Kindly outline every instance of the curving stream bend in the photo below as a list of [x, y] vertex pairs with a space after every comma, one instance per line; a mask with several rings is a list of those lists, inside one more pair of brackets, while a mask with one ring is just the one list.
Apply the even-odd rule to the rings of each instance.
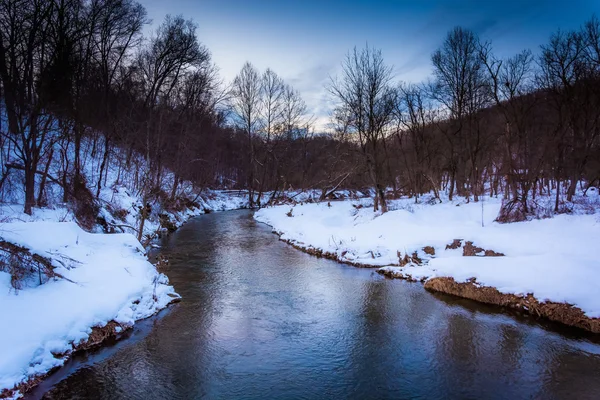
[[270, 398], [416, 398], [431, 399], [500, 398], [589, 399], [600, 398], [600, 344], [592, 336], [510, 314], [469, 301], [428, 293], [421, 284], [383, 278], [371, 270], [356, 268], [309, 256], [277, 240], [268, 227], [254, 221], [248, 210], [211, 214], [195, 218], [164, 240], [162, 251], [171, 262], [166, 274], [184, 301], [154, 317], [137, 324], [128, 338], [103, 349], [74, 357], [68, 364], [41, 384], [28, 398], [69, 399], [168, 399], [221, 398], [249, 399]]

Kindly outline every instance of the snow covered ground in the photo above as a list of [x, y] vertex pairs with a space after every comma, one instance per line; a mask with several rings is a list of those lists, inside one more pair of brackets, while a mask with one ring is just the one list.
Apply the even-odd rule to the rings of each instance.
[[[54, 367], [62, 365], [64, 358], [57, 358], [52, 354], [61, 354], [71, 351], [75, 345], [87, 339], [92, 327], [100, 327], [113, 320], [125, 327], [160, 310], [177, 296], [165, 275], [157, 272], [154, 266], [147, 261], [144, 250], [134, 236], [127, 234], [117, 234], [111, 235], [87, 233], [70, 220], [67, 210], [39, 211], [32, 217], [14, 214], [13, 222], [0, 223], [0, 235], [4, 240], [28, 248], [33, 253], [50, 259], [55, 271], [65, 278], [52, 278], [40, 285], [40, 276], [35, 272], [20, 283], [20, 291], [12, 287], [10, 273], [0, 271], [0, 320], [4, 322], [0, 334], [0, 390], [9, 389], [31, 376], [44, 373]], [[65, 222], [57, 222], [64, 218]]]
[[[445, 201], [441, 204], [432, 201], [415, 204], [413, 199], [394, 200], [390, 204], [390, 212], [382, 215], [368, 207], [369, 200], [283, 206], [261, 209], [255, 215], [256, 219], [272, 226], [281, 238], [301, 247], [333, 253], [342, 261], [386, 268], [397, 276], [408, 276], [418, 280], [440, 277], [452, 277], [460, 283], [475, 277], [479, 285], [496, 287], [500, 292], [518, 294], [532, 293], [539, 301], [565, 302], [581, 308], [588, 317], [600, 317], [600, 216], [596, 214], [557, 215], [553, 218], [506, 224], [493, 223], [500, 208], [500, 200], [486, 197], [483, 204]], [[463, 249], [445, 249], [455, 239], [462, 239], [462, 244], [468, 241], [483, 249], [503, 253], [505, 257], [463, 256]], [[403, 267], [399, 266], [401, 257], [415, 253], [423, 261], [420, 266], [412, 262]], [[585, 210], [600, 209], [600, 201], [597, 196], [585, 197]], [[422, 250], [427, 246], [432, 246], [436, 253], [432, 256]]]
[[[59, 205], [49, 208], [34, 208], [32, 216], [22, 213], [23, 204], [4, 204], [0, 206], [0, 240], [27, 248], [32, 253], [50, 259], [55, 272], [64, 278], [49, 278], [32, 271], [18, 284], [18, 290], [12, 285], [8, 255], [1, 252], [5, 266], [0, 265], [0, 318], [5, 328], [0, 330], [0, 390], [9, 389], [33, 376], [44, 373], [64, 363], [65, 359], [53, 355], [69, 352], [79, 343], [87, 339], [92, 327], [102, 327], [112, 320], [126, 327], [161, 310], [178, 296], [165, 275], [158, 272], [147, 259], [144, 249], [134, 235], [136, 231], [125, 226], [138, 227], [138, 209], [141, 200], [122, 185], [102, 190], [101, 200], [106, 206], [100, 211], [109, 222], [123, 226], [126, 233], [107, 234], [86, 232], [79, 227], [71, 210]], [[164, 212], [175, 226], [179, 226], [190, 217], [208, 212], [242, 208], [247, 205], [247, 200], [242, 194], [207, 190], [204, 195], [196, 197], [197, 208], [186, 208], [180, 212]], [[149, 234], [161, 228], [157, 217], [147, 221], [144, 231]], [[110, 211], [121, 210], [122, 220], [118, 220]], [[155, 216], [165, 211], [155, 210]]]
[[[101, 189], [94, 201], [101, 217], [92, 219], [91, 233], [80, 228], [74, 215], [75, 204], [63, 204], [63, 188], [57, 183], [64, 172], [60, 157], [54, 157], [48, 169], [49, 176], [55, 177], [47, 182], [42, 201], [44, 208], [34, 208], [32, 217], [23, 213], [22, 171], [12, 171], [0, 192], [0, 241], [5, 245], [0, 247], [0, 359], [0, 392], [63, 364], [66, 359], [62, 356], [87, 339], [94, 327], [101, 327], [114, 320], [124, 328], [157, 312], [178, 296], [166, 277], [148, 262], [144, 249], [136, 238], [141, 224], [140, 210], [144, 205], [145, 182], [142, 178], [149, 174], [147, 164], [143, 156], [133, 153], [130, 164], [125, 161], [128, 153], [114, 148], [101, 180]], [[161, 231], [178, 227], [191, 217], [209, 212], [244, 208], [248, 206], [247, 194], [243, 192], [201, 189], [187, 181], [179, 182], [175, 197], [171, 196], [175, 175], [165, 169], [160, 193], [150, 200], [151, 212], [144, 224], [142, 242], [146, 244]], [[82, 172], [91, 194], [95, 197], [103, 159], [101, 151], [95, 151], [91, 140], [82, 142]], [[24, 257], [31, 260], [33, 254], [49, 259], [54, 269], [48, 276], [30, 262], [30, 268], [23, 268], [23, 260], [16, 260], [11, 246], [22, 246], [31, 252]], [[55, 154], [74, 151], [55, 148]]]
[[[155, 204], [152, 209], [152, 213], [144, 226], [144, 235], [149, 238], [161, 229], [161, 216], [167, 219], [173, 226], [178, 227], [191, 217], [200, 215], [206, 212], [232, 210], [248, 207], [248, 199], [244, 193], [234, 192], [226, 192], [215, 190], [205, 190], [202, 195], [196, 196], [189, 187], [189, 192], [181, 195], [195, 200], [196, 206], [191, 208], [185, 207], [180, 211], [166, 210], [161, 209], [159, 204]], [[103, 189], [100, 196], [103, 206], [100, 212], [105, 219], [117, 232], [121, 231], [136, 234], [140, 224], [139, 219], [139, 210], [143, 204], [140, 197], [123, 185], [116, 185], [112, 187]]]

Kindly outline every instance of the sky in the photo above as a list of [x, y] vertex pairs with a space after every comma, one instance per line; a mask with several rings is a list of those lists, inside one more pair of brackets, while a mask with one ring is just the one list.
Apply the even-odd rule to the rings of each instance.
[[249, 61], [262, 71], [269, 67], [301, 93], [311, 114], [316, 118], [318, 129], [326, 124], [331, 107], [331, 99], [325, 88], [332, 77], [339, 73], [342, 60], [350, 49], [367, 45], [381, 49], [386, 63], [393, 66], [395, 78], [399, 81], [418, 83], [425, 80], [432, 74], [430, 55], [440, 46], [449, 30], [458, 25], [473, 30], [481, 39], [492, 42], [495, 53], [499, 56], [509, 56], [528, 48], [536, 54], [554, 31], [578, 28], [595, 13], [600, 17], [600, 0], [442, 0], [374, 0], [368, 1], [316, 0], [139, 0], [145, 6], [152, 23], [147, 30], [155, 29], [167, 14], [181, 15], [196, 22], [198, 38], [210, 51], [224, 81], [231, 82], [245, 62]]

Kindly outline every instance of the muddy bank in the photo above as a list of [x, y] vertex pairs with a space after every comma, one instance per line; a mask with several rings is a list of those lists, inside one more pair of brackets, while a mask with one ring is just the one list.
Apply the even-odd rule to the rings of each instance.
[[523, 311], [538, 317], [544, 318], [570, 326], [586, 330], [595, 333], [600, 333], [600, 319], [587, 317], [581, 309], [565, 303], [541, 302], [532, 295], [520, 296], [512, 294], [506, 294], [499, 292], [495, 287], [481, 286], [474, 280], [467, 282], [456, 282], [453, 278], [445, 277], [438, 277], [427, 280], [423, 287], [428, 290], [445, 293], [489, 304], [497, 305]]
[[421, 277], [417, 279], [408, 273], [386, 269], [378, 269], [378, 273], [392, 279], [402, 279], [413, 282], [424, 282], [424, 288], [430, 291], [439, 292], [480, 302], [514, 309], [531, 315], [585, 330], [594, 333], [600, 333], [600, 319], [587, 317], [582, 310], [570, 304], [551, 302], [541, 302], [531, 294], [524, 296], [502, 293], [493, 287], [480, 285], [473, 279], [467, 282], [456, 282], [452, 277], [437, 277], [433, 278]]

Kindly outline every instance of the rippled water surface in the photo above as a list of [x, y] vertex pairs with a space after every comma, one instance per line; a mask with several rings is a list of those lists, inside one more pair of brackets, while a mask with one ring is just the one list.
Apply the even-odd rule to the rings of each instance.
[[487, 398], [600, 399], [600, 348], [597, 339], [551, 325], [545, 327], [534, 321], [468, 301], [428, 293], [417, 283], [383, 279], [371, 270], [355, 268], [306, 255], [280, 242], [267, 226], [254, 222], [249, 211], [208, 214], [192, 220], [163, 242], [163, 253], [171, 260], [167, 275], [184, 300], [156, 317], [138, 323], [129, 337], [111, 346], [76, 357], [34, 391], [30, 398], [72, 399], [85, 398], [103, 399], [286, 398], [437, 398], [476, 399]]

